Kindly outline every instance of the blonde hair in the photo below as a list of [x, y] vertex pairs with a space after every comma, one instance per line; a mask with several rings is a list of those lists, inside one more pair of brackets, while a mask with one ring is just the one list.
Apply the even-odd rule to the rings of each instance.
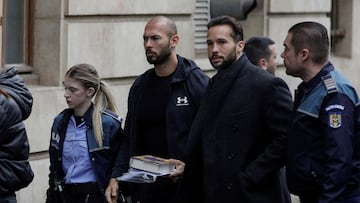
[[93, 103], [94, 103], [94, 109], [92, 115], [92, 119], [95, 138], [99, 146], [102, 147], [103, 145], [103, 134], [101, 114], [104, 109], [108, 109], [114, 112], [117, 112], [115, 101], [107, 85], [100, 78], [97, 71], [94, 66], [88, 64], [82, 63], [84, 64], [78, 64], [73, 66], [66, 72], [65, 77], [73, 78], [77, 80], [86, 88], [94, 88], [95, 90], [93, 97], [95, 96]]

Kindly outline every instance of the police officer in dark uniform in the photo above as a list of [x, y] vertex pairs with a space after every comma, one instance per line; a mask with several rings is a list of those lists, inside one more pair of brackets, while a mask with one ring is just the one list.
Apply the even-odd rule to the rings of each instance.
[[303, 81], [295, 92], [295, 98], [292, 130], [288, 137], [288, 150], [287, 179], [290, 192], [299, 196], [301, 203], [350, 203], [360, 202], [359, 175], [360, 175], [358, 150], [355, 144], [358, 137], [355, 133], [355, 112], [359, 107], [359, 99], [354, 89], [346, 79], [334, 69], [333, 65], [328, 61], [329, 47], [329, 42], [327, 30], [323, 25], [315, 22], [302, 22], [291, 27], [284, 42], [285, 48], [281, 55], [284, 60], [287, 74], [296, 77], [300, 77]]

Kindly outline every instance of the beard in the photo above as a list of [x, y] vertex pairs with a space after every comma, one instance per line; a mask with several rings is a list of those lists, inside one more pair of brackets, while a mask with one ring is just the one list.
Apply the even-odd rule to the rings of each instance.
[[216, 69], [223, 69], [229, 66], [235, 62], [237, 58], [236, 52], [235, 48], [226, 58], [224, 58], [223, 62], [219, 64], [215, 64], [210, 60], [211, 65]]
[[[154, 52], [152, 53], [156, 56], [146, 56], [149, 64], [157, 65], [162, 64], [167, 61], [171, 54], [171, 50], [169, 46], [167, 46], [161, 50], [159, 54], [158, 54]], [[148, 50], [146, 52], [150, 51], [152, 50]]]

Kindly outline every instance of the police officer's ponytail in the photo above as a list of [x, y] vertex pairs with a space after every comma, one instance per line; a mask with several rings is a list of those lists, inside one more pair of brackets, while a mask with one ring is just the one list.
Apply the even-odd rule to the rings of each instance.
[[94, 97], [94, 110], [92, 116], [92, 120], [95, 137], [97, 142], [100, 147], [103, 145], [102, 138], [103, 133], [101, 117], [101, 110], [108, 109], [114, 112], [118, 111], [117, 110], [115, 104], [114, 99], [109, 90], [107, 85], [101, 80], [96, 69], [92, 65], [83, 63], [84, 64], [78, 64], [73, 66], [66, 72], [65, 77], [70, 77], [80, 81], [85, 88], [94, 88], [94, 94], [91, 96]]

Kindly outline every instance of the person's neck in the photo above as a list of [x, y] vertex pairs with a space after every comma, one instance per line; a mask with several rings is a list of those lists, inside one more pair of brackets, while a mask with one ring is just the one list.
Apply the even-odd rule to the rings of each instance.
[[178, 62], [176, 55], [171, 55], [167, 61], [161, 64], [157, 64], [154, 66], [156, 75], [160, 77], [165, 77], [171, 75], [176, 69]]
[[84, 115], [87, 111], [91, 105], [91, 101], [88, 102], [80, 107], [76, 109], [74, 109], [74, 115], [77, 116], [81, 117], [84, 116]]
[[306, 69], [305, 73], [301, 78], [304, 82], [308, 82], [317, 75], [326, 64], [327, 62], [323, 64], [312, 64], [311, 66], [307, 66], [310, 68]]

